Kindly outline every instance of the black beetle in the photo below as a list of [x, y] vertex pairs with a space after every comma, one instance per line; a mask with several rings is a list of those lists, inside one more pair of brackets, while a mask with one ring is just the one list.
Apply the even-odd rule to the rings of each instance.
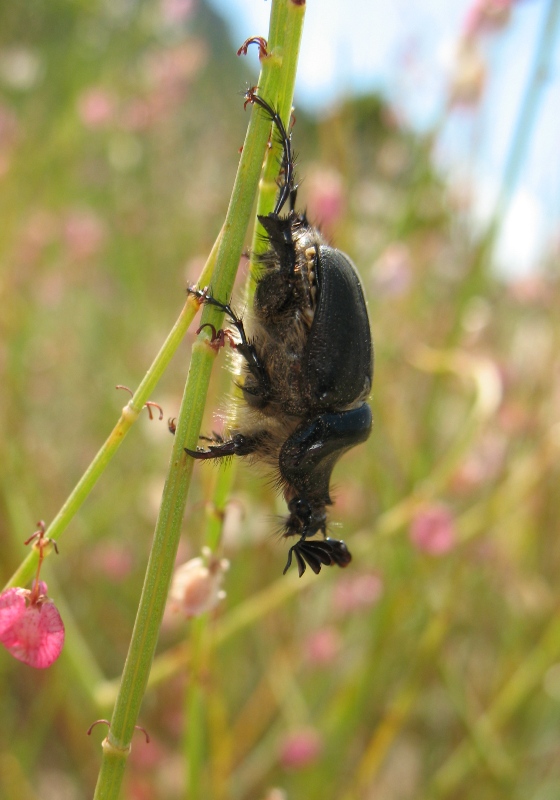
[[[368, 438], [373, 420], [368, 402], [373, 376], [373, 348], [367, 309], [360, 278], [349, 257], [326, 243], [318, 229], [310, 225], [304, 213], [295, 212], [296, 192], [291, 140], [277, 112], [251, 88], [246, 94], [246, 101], [260, 106], [270, 117], [281, 137], [283, 154], [279, 193], [274, 212], [258, 218], [268, 237], [268, 251], [260, 257], [252, 312], [246, 326], [229, 305], [216, 300], [205, 290], [189, 288], [189, 293], [225, 312], [237, 330], [239, 342], [233, 345], [244, 361], [244, 379], [241, 388], [245, 402], [236, 417], [235, 426], [227, 440], [215, 435], [209, 448], [185, 451], [196, 459], [215, 459], [233, 455], [252, 457], [273, 466], [289, 510], [282, 535], [300, 537], [290, 549], [284, 574], [295, 556], [300, 577], [308, 565], [317, 574], [323, 565], [347, 566], [352, 557], [343, 541], [326, 537], [326, 506], [333, 504], [328, 489], [334, 465], [343, 453]], [[290, 210], [284, 217], [279, 214], [289, 199]], [[223, 331], [213, 335], [225, 343]], [[322, 538], [310, 538], [320, 533]]]

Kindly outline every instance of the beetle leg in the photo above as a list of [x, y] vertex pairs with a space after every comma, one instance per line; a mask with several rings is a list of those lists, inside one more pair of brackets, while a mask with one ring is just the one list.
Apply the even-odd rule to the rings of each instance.
[[328, 538], [326, 540], [330, 547], [330, 552], [332, 563], [336, 563], [339, 567], [344, 568], [351, 562], [352, 558], [351, 554], [343, 540], [339, 540]]
[[290, 207], [292, 211], [295, 203], [295, 195], [298, 187], [294, 185], [294, 160], [291, 145], [291, 138], [285, 127], [283, 122], [277, 111], [266, 101], [255, 92], [255, 86], [247, 91], [245, 95], [246, 103], [257, 104], [265, 111], [278, 130], [280, 140], [283, 150], [281, 173], [282, 179], [279, 183], [279, 195], [273, 212], [273, 216], [278, 217], [285, 203], [290, 199]]
[[[223, 458], [229, 456], [244, 456], [249, 455], [256, 451], [267, 437], [268, 433], [264, 431], [248, 436], [239, 433], [235, 434], [228, 440], [222, 440], [215, 445], [210, 445], [207, 449], [199, 448], [195, 450], [185, 448], [185, 452], [192, 457], [199, 460]], [[200, 438], [208, 440], [208, 437], [200, 437]]]
[[287, 572], [291, 565], [293, 556], [295, 556], [300, 578], [306, 570], [307, 563], [316, 575], [321, 571], [321, 566], [331, 566], [335, 564], [343, 568], [349, 564], [352, 558], [350, 553], [343, 541], [329, 538], [322, 540], [308, 540], [302, 537], [297, 543], [290, 548], [287, 561], [283, 574]]
[[[229, 304], [222, 303], [216, 299], [205, 290], [194, 287], [188, 287], [187, 292], [197, 297], [201, 303], [214, 306], [227, 315], [238, 332], [241, 341], [237, 344], [232, 344], [244, 359], [250, 372], [258, 383], [258, 391], [254, 393], [263, 398], [267, 397], [270, 391], [270, 380], [267, 372], [257, 353], [255, 346], [248, 341], [242, 320], [233, 310]], [[215, 338], [223, 338], [224, 332], [215, 332]]]
[[289, 549], [288, 555], [287, 562], [283, 571], [283, 574], [286, 574], [290, 567], [292, 563], [292, 558], [294, 555], [296, 560], [300, 579], [306, 570], [306, 564], [302, 554], [300, 551], [300, 542], [298, 542]]
[[210, 442], [214, 444], [224, 444], [224, 438], [220, 434], [215, 431], [213, 431], [211, 436], [199, 435], [198, 439]]

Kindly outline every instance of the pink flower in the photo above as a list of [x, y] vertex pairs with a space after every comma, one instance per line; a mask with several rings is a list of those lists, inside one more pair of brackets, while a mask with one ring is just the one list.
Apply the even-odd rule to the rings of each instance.
[[38, 594], [22, 588], [10, 588], [0, 594], [0, 641], [15, 658], [35, 668], [41, 669], [49, 667], [59, 656], [64, 642], [64, 626], [56, 605], [47, 597], [47, 585], [40, 581]]
[[328, 666], [335, 660], [341, 649], [341, 637], [335, 627], [324, 627], [310, 634], [306, 642], [306, 652], [307, 660], [311, 666]]
[[378, 259], [374, 266], [375, 286], [376, 290], [388, 296], [398, 296], [404, 294], [410, 286], [412, 273], [412, 259], [410, 251], [407, 245], [396, 240], [387, 246]]
[[506, 25], [510, 17], [513, 0], [475, 0], [467, 11], [464, 26], [464, 31], [466, 36], [474, 36], [485, 29], [492, 30], [496, 30]]
[[109, 544], [104, 542], [91, 552], [92, 563], [101, 571], [113, 581], [118, 582], [125, 580], [129, 575], [133, 567], [133, 556], [130, 549], [124, 545], [117, 543]]
[[106, 232], [103, 220], [90, 210], [72, 210], [67, 215], [63, 227], [63, 236], [64, 242], [68, 249], [70, 259], [74, 261], [85, 260], [97, 254], [105, 242]]
[[409, 534], [412, 544], [421, 552], [434, 556], [442, 556], [454, 548], [457, 536], [453, 515], [447, 507], [441, 504], [434, 504], [420, 508], [411, 522]]
[[162, 5], [162, 10], [165, 21], [170, 24], [179, 23], [183, 22], [191, 17], [195, 8], [194, 4], [194, 0], [163, 0]]
[[340, 615], [361, 611], [374, 605], [380, 599], [383, 589], [382, 578], [375, 572], [358, 575], [343, 576], [337, 582], [334, 590], [333, 603], [335, 609]]
[[224, 559], [216, 559], [208, 548], [203, 548], [203, 557], [194, 558], [177, 568], [174, 575], [170, 592], [170, 603], [173, 608], [181, 612], [188, 618], [194, 617], [211, 610], [225, 597], [225, 593], [221, 588], [223, 577], [229, 566], [229, 562]]
[[295, 770], [301, 769], [312, 764], [317, 761], [322, 750], [322, 740], [318, 733], [312, 728], [303, 728], [288, 735], [284, 740], [281, 746], [280, 757], [283, 768]]
[[78, 99], [78, 112], [83, 124], [90, 128], [103, 128], [113, 121], [115, 114], [115, 101], [111, 94], [105, 89], [98, 87], [93, 87], [84, 91]]
[[330, 232], [344, 213], [345, 201], [342, 179], [339, 173], [333, 170], [320, 169], [311, 173], [306, 181], [307, 195], [307, 211], [309, 218], [316, 220], [323, 231]]

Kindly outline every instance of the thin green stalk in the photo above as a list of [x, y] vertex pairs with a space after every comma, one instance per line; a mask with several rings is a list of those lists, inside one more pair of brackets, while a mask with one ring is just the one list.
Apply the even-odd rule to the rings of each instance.
[[[116, 453], [126, 435], [147, 402], [178, 347], [198, 310], [198, 304], [194, 298], [188, 298], [174, 326], [132, 398], [123, 409], [120, 418], [107, 439], [47, 529], [46, 537], [58, 541], [90, 493], [110, 461]], [[36, 571], [38, 560], [38, 550], [34, 547], [7, 583], [5, 588], [17, 586], [24, 587], [32, 578]], [[215, 264], [220, 234], [201, 273], [201, 282], [209, 281]]]
[[[261, 59], [262, 66], [257, 92], [277, 109], [287, 125], [291, 112], [295, 80], [305, 9], [305, 5], [299, 5], [289, 0], [274, 0], [271, 9], [271, 16], [267, 48], [268, 55]], [[186, 795], [191, 800], [202, 797], [205, 791], [203, 777], [206, 759], [207, 703], [204, 677], [207, 671], [211, 644], [210, 639], [209, 618], [207, 613], [192, 625], [190, 645], [190, 678], [185, 697], [186, 720], [185, 752], [187, 767]], [[206, 543], [214, 552], [219, 545], [223, 523], [223, 515], [232, 477], [232, 464], [223, 467], [216, 482], [213, 504], [207, 515]], [[267, 154], [259, 186], [259, 195], [257, 204], [258, 214], [266, 214], [273, 209], [277, 191], [278, 157], [277, 147], [273, 147]], [[258, 222], [253, 234], [253, 253], [266, 247], [265, 239], [257, 234]], [[264, 118], [268, 128], [270, 123], [263, 114], [256, 113], [253, 117]], [[213, 290], [219, 297], [223, 296], [213, 285]], [[252, 293], [249, 285], [247, 295]]]
[[[278, 111], [286, 129], [289, 130], [293, 103], [293, 96], [305, 10], [305, 3], [295, 3], [289, 0], [272, 4], [268, 44], [268, 55], [262, 62], [263, 66], [259, 80], [259, 94]], [[257, 208], [257, 215], [265, 215], [273, 210], [278, 189], [277, 180], [281, 150], [279, 143], [273, 139], [271, 148], [267, 152], [261, 180]], [[265, 231], [258, 222], [254, 228], [251, 252], [252, 257], [266, 251]]]
[[477, 751], [477, 744], [492, 738], [500, 731], [540, 685], [547, 670], [557, 661], [560, 654], [560, 614], [557, 610], [536, 646], [498, 693], [490, 707], [480, 716], [475, 725], [470, 739], [466, 739], [458, 745], [436, 774], [431, 789], [430, 797], [450, 797], [456, 788], [480, 762], [480, 756]]
[[[103, 758], [95, 795], [96, 800], [116, 800], [120, 791], [131, 740], [150, 671], [173, 569], [193, 463], [184, 451], [184, 445], [195, 448], [199, 433], [212, 364], [216, 355], [204, 335], [195, 343], [178, 421], [173, 451], [136, 620], [108, 735], [103, 745]], [[270, 125], [263, 115], [252, 113], [220, 242], [212, 284], [213, 294], [219, 298], [229, 298], [249, 221], [259, 178]], [[211, 322], [218, 327], [224, 315], [216, 309], [206, 305], [201, 323]], [[286, 12], [293, 3], [288, 0], [276, 0], [276, 6], [284, 5]]]
[[393, 696], [388, 701], [386, 710], [365, 746], [360, 761], [356, 766], [352, 783], [341, 800], [352, 800], [357, 797], [363, 797], [376, 776], [397, 736], [411, 716], [412, 710], [423, 690], [426, 669], [432, 665], [435, 655], [441, 647], [448, 633], [449, 623], [447, 612], [442, 611], [430, 620], [423, 631], [419, 641], [416, 655], [409, 673]]
[[[212, 651], [226, 643], [246, 629], [265, 619], [267, 615], [284, 605], [293, 597], [306, 588], [306, 583], [298, 578], [298, 573], [294, 572], [278, 579], [254, 595], [249, 597], [217, 621], [212, 638]], [[150, 674], [148, 686], [152, 688], [185, 670], [191, 659], [191, 648], [182, 643], [157, 656]], [[114, 701], [118, 688], [118, 681], [111, 680], [97, 686], [95, 693], [96, 701], [101, 707]]]

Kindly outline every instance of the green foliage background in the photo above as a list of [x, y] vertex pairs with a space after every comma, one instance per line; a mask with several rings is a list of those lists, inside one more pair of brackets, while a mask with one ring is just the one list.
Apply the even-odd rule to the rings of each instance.
[[[290, 798], [557, 798], [560, 790], [559, 746], [560, 652], [558, 511], [559, 373], [558, 275], [553, 259], [534, 280], [504, 286], [492, 277], [462, 209], [430, 165], [432, 143], [404, 131], [378, 97], [349, 100], [325, 119], [309, 119], [298, 109], [294, 134], [302, 205], [314, 210], [313, 186], [339, 174], [343, 210], [328, 235], [358, 263], [366, 287], [376, 347], [373, 436], [337, 467], [333, 519], [356, 557], [349, 571], [328, 570], [292, 584], [281, 576], [286, 547], [272, 536], [284, 506], [257, 470], [239, 467], [226, 519], [224, 554], [232, 561], [223, 601], [210, 628], [208, 666], [203, 678], [207, 725], [199, 734], [204, 758], [200, 797], [259, 799], [278, 787]], [[34, 1], [0, 6], [0, 370], [0, 514], [3, 574], [7, 580], [25, 555], [23, 544], [39, 517], [51, 520], [103, 441], [128, 398], [112, 389], [117, 384], [137, 385], [183, 305], [185, 285], [196, 278], [223, 220], [247, 120], [239, 93], [255, 79], [248, 63], [238, 60], [221, 22], [201, 2], [179, 18], [171, 3]], [[43, 573], [68, 628], [64, 656], [43, 675], [1, 654], [0, 796], [8, 798], [87, 798], [96, 781], [101, 733], [84, 734], [94, 720], [108, 715], [129, 641], [171, 442], [165, 424], [141, 418]], [[134, 742], [125, 797], [177, 798], [185, 795], [182, 738], [189, 719], [181, 700], [189, 681], [189, 624], [168, 617], [141, 719], [153, 743]], [[411, 521], [436, 503], [445, 505], [453, 520], [452, 548], [438, 558], [419, 551], [408, 537]], [[199, 464], [191, 492], [182, 561], [199, 553], [205, 509], [218, 469]], [[154, 397], [170, 417], [177, 413], [193, 336], [180, 350]], [[207, 427], [227, 402], [229, 375], [219, 359]], [[286, 752], [290, 741], [309, 754], [299, 766]], [[318, 641], [330, 644], [317, 656]]]

